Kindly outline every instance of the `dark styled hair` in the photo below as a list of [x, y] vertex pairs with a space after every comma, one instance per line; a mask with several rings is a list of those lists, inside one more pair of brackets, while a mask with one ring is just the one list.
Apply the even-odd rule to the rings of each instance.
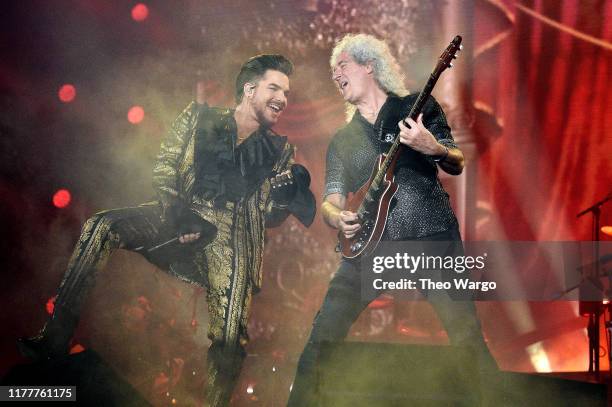
[[279, 71], [290, 77], [293, 71], [293, 63], [288, 59], [282, 55], [278, 54], [261, 54], [253, 57], [243, 64], [236, 79], [235, 95], [236, 103], [240, 103], [242, 101], [244, 90], [244, 85], [247, 83], [253, 83], [261, 79], [267, 70], [274, 70]]

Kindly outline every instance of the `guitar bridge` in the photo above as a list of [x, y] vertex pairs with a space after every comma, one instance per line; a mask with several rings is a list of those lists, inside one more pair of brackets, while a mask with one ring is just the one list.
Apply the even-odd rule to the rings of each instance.
[[358, 252], [364, 245], [364, 243], [360, 240], [351, 244], [351, 251], [354, 253]]

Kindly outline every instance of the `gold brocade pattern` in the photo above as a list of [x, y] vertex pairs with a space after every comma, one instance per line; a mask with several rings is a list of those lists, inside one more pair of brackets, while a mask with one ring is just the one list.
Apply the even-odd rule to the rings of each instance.
[[[208, 337], [213, 341], [208, 353], [208, 369], [209, 375], [207, 397], [210, 406], [224, 406], [228, 404], [245, 354], [244, 347], [248, 343], [247, 324], [253, 290], [258, 290], [262, 282], [261, 271], [264, 243], [266, 216], [274, 207], [270, 199], [270, 181], [266, 179], [252, 195], [237, 202], [227, 202], [221, 207], [192, 194], [194, 183], [194, 136], [199, 108], [192, 102], [175, 121], [167, 137], [162, 143], [161, 150], [154, 168], [153, 183], [159, 197], [159, 202], [150, 202], [137, 207], [108, 210], [92, 216], [84, 225], [58, 292], [56, 312], [69, 312], [77, 318], [85, 297], [95, 282], [97, 272], [101, 270], [114, 249], [123, 248], [141, 253], [150, 261], [184, 281], [206, 286], [209, 315]], [[217, 227], [217, 236], [206, 248], [184, 252], [176, 258], [148, 253], [145, 249], [160, 243], [168, 208], [178, 202], [189, 205], [192, 210]], [[287, 143], [273, 170], [279, 172], [289, 169], [295, 149]], [[219, 114], [230, 114], [229, 109]]]
[[[168, 208], [179, 200], [190, 204], [191, 209], [218, 228], [217, 236], [201, 253], [196, 254], [195, 265], [198, 273], [206, 283], [209, 315], [208, 337], [213, 341], [208, 353], [208, 381], [207, 398], [210, 406], [223, 406], [228, 403], [244, 357], [244, 346], [248, 343], [247, 325], [252, 293], [260, 288], [262, 281], [262, 263], [266, 215], [273, 207], [270, 197], [270, 183], [267, 179], [258, 190], [246, 199], [235, 203], [227, 202], [221, 207], [215, 206], [212, 201], [205, 200], [193, 193], [195, 174], [194, 158], [196, 125], [200, 108], [193, 102], [179, 116], [174, 122], [168, 136], [163, 142], [154, 171], [153, 181], [162, 205], [162, 218]], [[287, 143], [274, 169], [279, 172], [289, 169], [293, 161], [294, 147]], [[219, 114], [232, 114], [229, 109]]]
[[[233, 219], [233, 213], [240, 213], [240, 216], [247, 216], [242, 230], [253, 239], [251, 249], [241, 252], [252, 259], [246, 271], [253, 283], [253, 289], [258, 290], [261, 285], [261, 255], [263, 251], [266, 213], [272, 210], [272, 203], [269, 198], [270, 192], [270, 181], [265, 181], [257, 192], [250, 197], [243, 203], [235, 204], [228, 201], [223, 208], [215, 208], [213, 203], [193, 195], [194, 176], [194, 158], [195, 128], [199, 114], [198, 105], [192, 101], [173, 123], [169, 134], [163, 141], [153, 173], [153, 185], [158, 193], [162, 208], [162, 219], [165, 215], [165, 210], [179, 199], [183, 202], [190, 201], [192, 209], [205, 219], [215, 225], [227, 223], [228, 216]], [[287, 143], [274, 169], [278, 173], [290, 168], [293, 163], [294, 147]], [[206, 279], [206, 270], [199, 268], [205, 281]], [[231, 114], [231, 110], [227, 109], [220, 114]], [[205, 264], [217, 261], [202, 259]], [[223, 244], [214, 242], [210, 245], [219, 246]], [[215, 266], [209, 266], [208, 270], [216, 270]], [[227, 250], [217, 247], [215, 251]], [[247, 209], [238, 209], [244, 205]]]
[[95, 281], [95, 273], [88, 270], [99, 270], [103, 268], [113, 250], [119, 247], [120, 243], [119, 235], [111, 230], [112, 224], [112, 218], [97, 214], [87, 220], [83, 226], [81, 234], [69, 261], [68, 270], [61, 283], [55, 305], [63, 306], [77, 316], [85, 296]]
[[227, 293], [230, 287], [233, 270], [234, 249], [232, 244], [232, 227], [233, 221], [231, 212], [227, 211], [221, 212], [217, 210], [216, 225], [218, 229], [217, 238], [209, 245], [205, 249], [203, 255], [205, 261], [199, 262], [199, 267], [206, 267], [200, 272], [207, 273], [208, 278], [207, 297], [209, 308], [209, 328], [208, 335], [211, 340], [222, 340], [224, 336], [223, 329], [226, 311], [229, 301]]
[[192, 101], [173, 122], [167, 136], [162, 142], [153, 171], [153, 187], [157, 192], [164, 211], [178, 199], [185, 200], [194, 180], [194, 162], [193, 158], [195, 126], [198, 118], [198, 108], [196, 103]]

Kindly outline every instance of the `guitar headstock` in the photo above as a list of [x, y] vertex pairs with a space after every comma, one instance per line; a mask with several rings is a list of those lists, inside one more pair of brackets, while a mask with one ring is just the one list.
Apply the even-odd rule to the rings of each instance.
[[453, 64], [452, 63], [453, 59], [456, 59], [458, 52], [464, 47], [461, 45], [462, 37], [457, 35], [451, 42], [441, 55], [437, 64], [434, 70], [433, 74], [437, 77], [447, 68], [452, 68]]

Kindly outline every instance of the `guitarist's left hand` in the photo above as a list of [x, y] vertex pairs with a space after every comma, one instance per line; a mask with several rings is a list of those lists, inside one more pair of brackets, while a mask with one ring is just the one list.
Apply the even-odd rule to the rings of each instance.
[[444, 155], [446, 151], [445, 147], [441, 145], [423, 123], [423, 114], [421, 113], [418, 117], [416, 122], [410, 118], [406, 118], [405, 121], [409, 126], [405, 125], [403, 120], [398, 123], [400, 130], [399, 134], [401, 143], [425, 155], [438, 156]]
[[464, 165], [464, 156], [460, 149], [456, 148], [448, 148], [439, 143], [430, 131], [425, 128], [422, 119], [422, 114], [420, 114], [416, 122], [408, 117], [405, 122], [411, 127], [407, 127], [401, 120], [398, 124], [400, 131], [400, 142], [423, 154], [437, 158], [436, 162], [446, 173], [453, 175], [459, 175], [463, 171]]

